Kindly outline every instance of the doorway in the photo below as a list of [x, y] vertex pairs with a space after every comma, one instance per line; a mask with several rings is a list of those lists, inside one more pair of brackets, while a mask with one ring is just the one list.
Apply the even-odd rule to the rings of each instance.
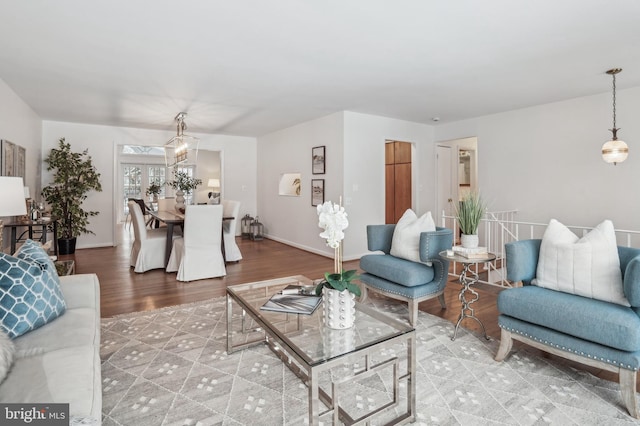
[[453, 216], [453, 202], [459, 202], [467, 193], [478, 191], [478, 172], [477, 167], [478, 149], [476, 136], [467, 138], [438, 142], [436, 146], [437, 190], [436, 207], [438, 216], [442, 215]]
[[387, 140], [385, 143], [385, 224], [396, 224], [406, 210], [412, 208], [412, 143]]

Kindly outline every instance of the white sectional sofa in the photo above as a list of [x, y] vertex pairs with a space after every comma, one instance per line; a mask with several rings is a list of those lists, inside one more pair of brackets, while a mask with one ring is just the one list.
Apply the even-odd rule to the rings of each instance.
[[14, 361], [10, 371], [0, 386], [0, 403], [70, 403], [70, 424], [101, 424], [102, 399], [100, 349], [100, 290], [98, 278], [94, 273], [60, 277], [60, 285], [67, 306], [64, 314], [45, 325], [14, 339], [15, 350]]

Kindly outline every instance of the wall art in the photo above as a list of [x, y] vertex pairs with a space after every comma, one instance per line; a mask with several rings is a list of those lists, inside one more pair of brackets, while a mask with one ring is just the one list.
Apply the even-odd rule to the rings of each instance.
[[325, 146], [312, 147], [312, 174], [325, 174]]

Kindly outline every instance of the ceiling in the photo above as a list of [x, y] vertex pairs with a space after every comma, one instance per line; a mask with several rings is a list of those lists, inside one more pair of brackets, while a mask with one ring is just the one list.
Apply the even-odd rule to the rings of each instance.
[[44, 120], [174, 130], [176, 113], [186, 111], [188, 131], [250, 136], [258, 136], [342, 110], [385, 116], [429, 124], [444, 123], [518, 108], [611, 91], [611, 77], [603, 72], [616, 66], [625, 69], [617, 78], [618, 90], [640, 85], [640, 0], [541, 0], [524, 2], [509, 0], [276, 0], [156, 0], [149, 2], [122, 0], [3, 1], [3, 21], [0, 27], [0, 77]]

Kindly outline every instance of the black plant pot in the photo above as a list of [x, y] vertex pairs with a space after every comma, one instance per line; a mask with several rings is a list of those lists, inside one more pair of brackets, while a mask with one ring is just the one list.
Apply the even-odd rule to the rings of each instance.
[[62, 238], [58, 239], [59, 254], [62, 255], [69, 254], [73, 254], [75, 253], [76, 241], [77, 239], [78, 238], [74, 237], [69, 239], [64, 239]]

